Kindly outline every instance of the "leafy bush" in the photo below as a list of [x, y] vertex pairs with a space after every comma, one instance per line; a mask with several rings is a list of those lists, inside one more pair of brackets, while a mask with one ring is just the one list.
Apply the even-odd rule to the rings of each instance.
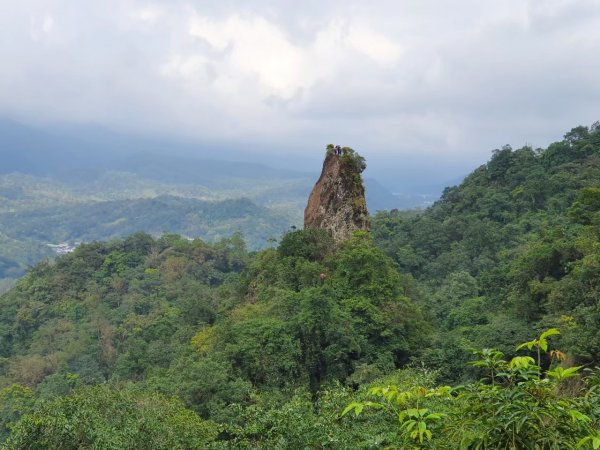
[[6, 447], [13, 450], [32, 450], [63, 449], [67, 450], [98, 449], [119, 449], [154, 450], [189, 449], [202, 448], [216, 437], [217, 429], [213, 423], [203, 421], [194, 413], [184, 408], [180, 402], [157, 394], [147, 393], [132, 389], [118, 389], [103, 385], [95, 387], [83, 389], [70, 396], [64, 397], [45, 403], [33, 413], [25, 416], [14, 426], [10, 437], [6, 443]]
[[559, 334], [557, 329], [550, 329], [531, 341], [521, 344], [516, 348], [533, 350], [537, 360], [530, 356], [516, 356], [506, 362], [501, 351], [486, 349], [476, 353], [480, 358], [471, 364], [485, 372], [485, 379], [454, 388], [446, 386], [434, 388], [420, 386], [410, 389], [401, 389], [397, 385], [377, 386], [370, 389], [369, 394], [379, 400], [352, 402], [343, 410], [342, 416], [352, 411], [357, 417], [366, 409], [381, 410], [397, 418], [399, 423], [398, 444], [423, 448], [456, 449], [573, 449], [590, 445], [596, 448], [600, 421], [598, 399], [595, 386], [583, 388], [574, 395], [565, 390], [570, 378], [580, 377], [581, 366], [566, 368], [555, 364], [552, 369], [543, 370], [540, 364], [543, 356], [563, 357], [559, 351], [548, 352], [548, 337]]

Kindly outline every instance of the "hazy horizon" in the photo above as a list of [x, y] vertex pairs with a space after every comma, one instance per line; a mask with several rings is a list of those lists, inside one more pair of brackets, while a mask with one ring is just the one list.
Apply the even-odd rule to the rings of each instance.
[[368, 159], [368, 175], [395, 192], [442, 187], [457, 180], [488, 160], [492, 150], [503, 145], [545, 147], [576, 125], [589, 125], [600, 118], [600, 63], [594, 56], [600, 42], [600, 4], [592, 0], [553, 0], [546, 2], [511, 0], [491, 4], [466, 0], [446, 4], [430, 0], [394, 2], [383, 1], [371, 6], [359, 1], [291, 2], [225, 0], [218, 3], [194, 0], [163, 3], [135, 0], [76, 3], [66, 0], [5, 2], [0, 20], [0, 58], [7, 62], [0, 77], [0, 117], [58, 133], [90, 134], [85, 139], [103, 138], [106, 133], [145, 142], [140, 151], [162, 142], [199, 157], [261, 162], [276, 167], [314, 172], [320, 169], [322, 151], [328, 142], [352, 147]]
[[[5, 158], [11, 155], [19, 157], [27, 153], [27, 145], [35, 142], [34, 148], [51, 152], [46, 159], [52, 161], [52, 166], [62, 164], [60, 158], [78, 157], [74, 164], [64, 161], [67, 165], [88, 168], [123, 159], [151, 157], [187, 158], [249, 164], [257, 164], [292, 174], [316, 178], [320, 173], [325, 147], [303, 153], [283, 147], [278, 150], [266, 147], [252, 148], [221, 142], [214, 143], [182, 139], [175, 137], [119, 133], [96, 126], [90, 127], [80, 126], [74, 127], [63, 124], [57, 127], [35, 127], [9, 120], [0, 120], [0, 156], [4, 157], [4, 173], [11, 161]], [[467, 167], [461, 172], [460, 168], [442, 174], [438, 174], [439, 166], [432, 166], [409, 156], [395, 160], [372, 155], [367, 161], [368, 167], [364, 174], [365, 178], [374, 180], [395, 194], [418, 194], [439, 195], [445, 186], [456, 184], [476, 166]], [[24, 172], [41, 172], [42, 169]], [[370, 154], [357, 149], [362, 154]]]

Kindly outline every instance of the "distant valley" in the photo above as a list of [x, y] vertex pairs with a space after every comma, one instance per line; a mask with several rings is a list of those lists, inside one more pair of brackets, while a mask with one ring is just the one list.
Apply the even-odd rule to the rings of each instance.
[[[198, 158], [182, 154], [171, 156], [159, 152], [163, 143], [142, 142], [105, 134], [87, 139], [83, 136], [51, 134], [10, 122], [0, 122], [0, 151], [3, 163], [0, 169], [0, 291], [4, 290], [30, 266], [45, 258], [70, 249], [81, 242], [116, 239], [141, 230], [156, 235], [167, 232], [214, 242], [240, 232], [251, 251], [274, 244], [290, 227], [301, 227], [304, 208], [311, 188], [319, 174], [273, 168], [263, 164]], [[395, 196], [375, 180], [366, 178], [368, 208], [372, 211], [424, 207], [436, 199], [431, 194]], [[148, 146], [152, 153], [140, 153], [143, 146]]]

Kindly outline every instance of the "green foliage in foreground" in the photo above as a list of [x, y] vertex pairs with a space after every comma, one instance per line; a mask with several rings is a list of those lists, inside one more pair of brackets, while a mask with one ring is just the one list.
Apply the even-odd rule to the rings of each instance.
[[[600, 217], [600, 127], [579, 127], [545, 150], [503, 148], [459, 186], [447, 189], [438, 204], [420, 214], [382, 213], [374, 217], [372, 234], [360, 233], [338, 245], [322, 230], [294, 231], [283, 236], [278, 247], [250, 254], [239, 235], [211, 244], [167, 234], [156, 240], [143, 232], [122, 240], [82, 245], [72, 254], [36, 266], [0, 299], [0, 440], [22, 448], [53, 448], [56, 436], [99, 448], [109, 440], [126, 447], [130, 429], [142, 436], [155, 431], [169, 439], [191, 437], [194, 447], [222, 449], [293, 449], [468, 448], [519, 449], [592, 448], [599, 446], [600, 374], [588, 369], [600, 364]], [[67, 427], [81, 419], [85, 437]], [[477, 360], [469, 364], [469, 354], [478, 347]], [[122, 407], [123, 415], [104, 413]], [[165, 426], [180, 431], [171, 436]], [[174, 448], [184, 442], [168, 441]]]
[[74, 448], [126, 448], [288, 449], [307, 448], [330, 449], [394, 449], [427, 448], [444, 450], [459, 449], [561, 449], [594, 448], [600, 426], [600, 375], [598, 371], [582, 372], [581, 367], [565, 367], [559, 351], [541, 352], [554, 355], [551, 368], [543, 370], [531, 356], [519, 355], [506, 361], [498, 350], [487, 349], [476, 353], [479, 358], [471, 364], [481, 369], [482, 380], [451, 388], [434, 384], [438, 373], [421, 368], [409, 367], [364, 384], [357, 391], [336, 381], [323, 387], [315, 397], [305, 388], [297, 389], [289, 396], [267, 391], [255, 394], [250, 404], [233, 404], [229, 407], [238, 421], [218, 424], [202, 420], [175, 400], [128, 386], [108, 385], [79, 389], [70, 395], [46, 402], [15, 424], [6, 446], [11, 449]]
[[102, 385], [92, 388], [83, 389], [69, 396], [55, 399], [44, 404], [32, 414], [24, 416], [13, 428], [11, 436], [5, 444], [7, 449], [16, 450], [37, 450], [60, 449], [68, 450], [89, 449], [107, 450], [128, 449], [142, 450], [147, 449], [201, 449], [218, 434], [215, 425], [203, 421], [193, 412], [184, 408], [180, 401], [162, 396], [155, 393], [147, 393], [130, 388], [115, 389]]
[[[582, 380], [580, 374], [581, 366], [566, 368], [557, 365], [545, 371], [529, 356], [516, 356], [505, 362], [500, 351], [487, 349], [476, 353], [484, 358], [471, 363], [485, 370], [486, 379], [454, 388], [447, 386], [432, 388], [421, 386], [407, 390], [404, 386], [391, 385], [373, 387], [367, 393], [377, 401], [351, 402], [341, 414], [352, 412], [359, 417], [364, 410], [373, 409], [396, 419], [398, 434], [396, 444], [403, 448], [478, 449], [570, 449], [594, 447], [600, 425], [600, 385], [597, 381], [597, 373]], [[547, 337], [560, 333], [555, 328], [541, 334], [538, 339], [519, 345], [517, 349], [536, 347], [538, 356], [547, 351]], [[579, 381], [579, 386], [569, 382], [576, 377]]]

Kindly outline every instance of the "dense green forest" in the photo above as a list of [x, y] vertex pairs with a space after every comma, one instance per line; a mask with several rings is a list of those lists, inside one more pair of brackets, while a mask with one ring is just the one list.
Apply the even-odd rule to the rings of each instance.
[[[153, 235], [170, 232], [198, 238], [211, 242], [238, 232], [243, 234], [249, 248], [255, 250], [267, 246], [270, 239], [277, 237], [292, 224], [299, 222], [299, 198], [305, 196], [306, 183], [303, 178], [284, 179], [273, 170], [265, 174], [262, 167], [258, 166], [231, 163], [222, 168], [196, 162], [185, 164], [175, 159], [176, 163], [161, 165], [166, 170], [163, 179], [146, 178], [133, 172], [119, 172], [102, 169], [84, 169], [41, 177], [16, 172], [0, 176], [0, 293], [31, 266], [55, 254], [49, 244], [67, 243], [71, 246], [84, 242], [121, 238], [141, 230]], [[206, 184], [213, 180], [204, 176], [211, 168], [222, 171], [227, 167], [237, 169], [238, 179], [231, 175], [221, 181], [228, 186]], [[159, 164], [150, 158], [143, 165], [143, 160], [137, 161], [139, 171], [151, 176]], [[177, 181], [172, 173], [177, 167], [183, 172]], [[270, 176], [258, 183], [255, 177]], [[200, 168], [204, 169], [192, 179], [192, 174]], [[245, 168], [248, 172], [245, 179], [240, 174]], [[251, 173], [251, 169], [257, 169], [256, 174]]]
[[9, 449], [85, 448], [344, 449], [410, 448], [531, 449], [599, 448], [600, 440], [600, 338], [600, 126], [577, 127], [546, 149], [502, 147], [458, 186], [446, 189], [441, 199], [422, 213], [380, 212], [372, 217], [372, 233], [360, 232], [338, 245], [323, 230], [289, 230], [275, 247], [252, 253], [238, 234], [211, 244], [167, 233], [158, 239], [140, 232], [125, 239], [84, 244], [70, 254], [37, 265], [0, 299], [0, 438]]
[[56, 256], [48, 244], [69, 243], [73, 246], [82, 242], [113, 239], [134, 233], [141, 229], [153, 235], [159, 235], [165, 232], [172, 232], [187, 236], [195, 236], [213, 242], [241, 231], [250, 249], [264, 248], [269, 241], [286, 229], [292, 220], [289, 215], [259, 206], [244, 198], [215, 201], [205, 201], [192, 198], [161, 196], [160, 197], [68, 204], [34, 208], [21, 208], [0, 213], [0, 228], [4, 231], [0, 236], [0, 291], [2, 293], [2, 282], [10, 283], [25, 273], [27, 268], [46, 258]]
[[0, 214], [0, 222], [6, 233], [18, 239], [30, 239], [43, 242], [84, 241], [112, 239], [123, 234], [131, 234], [142, 228], [152, 234], [160, 234], [166, 230], [179, 233], [185, 236], [200, 236], [205, 240], [214, 241], [242, 230], [249, 244], [253, 249], [260, 246], [288, 224], [290, 218], [259, 206], [246, 199], [225, 200], [216, 202], [169, 196], [163, 196], [154, 198], [113, 201], [67, 205], [60, 208], [48, 208]]

